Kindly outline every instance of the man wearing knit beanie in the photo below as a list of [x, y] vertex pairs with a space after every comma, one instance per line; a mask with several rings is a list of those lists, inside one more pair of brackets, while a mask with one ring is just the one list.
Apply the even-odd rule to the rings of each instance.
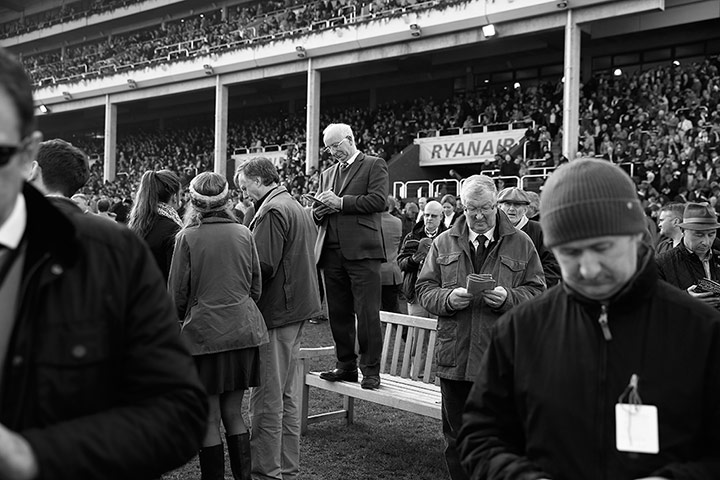
[[625, 172], [607, 161], [581, 158], [557, 169], [547, 181], [541, 197], [541, 220], [546, 245], [551, 248], [561, 267], [563, 283], [505, 313], [498, 321], [468, 400], [458, 440], [463, 466], [473, 479], [515, 478], [592, 480], [604, 478], [635, 480], [683, 478], [720, 479], [720, 315], [716, 310], [659, 278], [652, 250], [644, 240], [645, 222], [633, 183]]

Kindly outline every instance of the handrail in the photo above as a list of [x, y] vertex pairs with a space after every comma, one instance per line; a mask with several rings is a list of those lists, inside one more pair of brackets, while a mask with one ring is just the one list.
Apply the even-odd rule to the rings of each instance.
[[[475, 133], [486, 133], [490, 131], [507, 131], [520, 129], [519, 127], [527, 128], [527, 122], [523, 121], [519, 122], [506, 122], [483, 125], [476, 124], [469, 127], [452, 127], [448, 129], [428, 129], [418, 130], [416, 133], [416, 138], [424, 138], [451, 135], [459, 135]], [[535, 125], [533, 121], [531, 125]]]

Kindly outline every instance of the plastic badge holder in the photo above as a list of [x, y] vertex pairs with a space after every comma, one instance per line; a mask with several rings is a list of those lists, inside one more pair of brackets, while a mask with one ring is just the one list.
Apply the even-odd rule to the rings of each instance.
[[491, 290], [495, 288], [496, 283], [492, 276], [488, 274], [469, 274], [467, 277], [467, 284], [466, 288], [468, 292], [474, 295], [481, 295], [484, 290]]

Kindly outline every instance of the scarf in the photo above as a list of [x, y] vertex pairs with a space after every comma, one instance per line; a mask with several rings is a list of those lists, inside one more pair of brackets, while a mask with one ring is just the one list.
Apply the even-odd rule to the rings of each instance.
[[175, 222], [178, 226], [182, 227], [182, 222], [176, 210], [167, 203], [158, 203], [158, 214], [171, 220]]

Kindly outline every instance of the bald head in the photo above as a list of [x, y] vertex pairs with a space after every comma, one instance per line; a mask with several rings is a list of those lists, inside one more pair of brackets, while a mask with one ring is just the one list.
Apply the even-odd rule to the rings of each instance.
[[424, 214], [424, 221], [425, 225], [428, 230], [433, 231], [437, 229], [442, 221], [443, 209], [442, 205], [436, 201], [428, 201], [423, 210]]

